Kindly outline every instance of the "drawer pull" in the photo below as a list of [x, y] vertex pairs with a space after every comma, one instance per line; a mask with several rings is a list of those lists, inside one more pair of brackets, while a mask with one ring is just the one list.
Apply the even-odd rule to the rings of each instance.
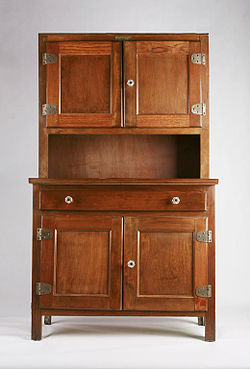
[[65, 201], [67, 204], [71, 204], [73, 202], [73, 198], [71, 196], [67, 196], [65, 197]]
[[171, 202], [173, 203], [171, 204], [178, 205], [180, 202], [180, 198], [178, 197], [173, 197]]
[[127, 85], [130, 87], [132, 87], [134, 84], [134, 80], [131, 79], [127, 81]]
[[129, 260], [127, 264], [129, 268], [134, 268], [135, 266], [135, 261], [131, 260]]

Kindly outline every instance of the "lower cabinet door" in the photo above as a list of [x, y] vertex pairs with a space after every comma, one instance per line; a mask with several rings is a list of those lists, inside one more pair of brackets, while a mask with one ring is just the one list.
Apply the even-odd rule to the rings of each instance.
[[125, 226], [124, 265], [124, 309], [129, 310], [188, 311], [193, 311], [198, 310], [203, 311], [207, 311], [207, 298], [196, 296], [196, 287], [208, 285], [208, 244], [203, 242], [198, 242], [196, 239], [197, 232], [207, 230], [207, 218], [203, 217], [173, 217], [169, 216], [153, 217], [142, 216], [138, 217], [125, 217]]
[[121, 309], [122, 292], [122, 218], [113, 216], [98, 216], [76, 215], [71, 214], [67, 215], [42, 216], [42, 228], [53, 230], [53, 239], [41, 241], [41, 257], [40, 282], [49, 283], [52, 287], [51, 293], [40, 297], [40, 307], [55, 308], [111, 309]]

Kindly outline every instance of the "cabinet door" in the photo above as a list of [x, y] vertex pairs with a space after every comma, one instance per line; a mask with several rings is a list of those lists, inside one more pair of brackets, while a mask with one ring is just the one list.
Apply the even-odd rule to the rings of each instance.
[[52, 293], [40, 297], [40, 306], [51, 308], [73, 308], [96, 309], [121, 309], [121, 270], [122, 246], [121, 236], [122, 222], [121, 217], [73, 215], [42, 216], [42, 227], [48, 229], [53, 230], [53, 239], [49, 240], [41, 241], [41, 282], [48, 283], [52, 286]]
[[[201, 116], [191, 113], [191, 105], [202, 103], [201, 88], [201, 69], [201, 65], [192, 63], [191, 58], [192, 54], [196, 53], [200, 53], [200, 42], [176, 41], [126, 41], [124, 44], [124, 66], [125, 110], [125, 126], [130, 127], [190, 127], [201, 126]], [[129, 81], [132, 81], [129, 86]]]
[[46, 65], [47, 84], [46, 87], [46, 103], [56, 106], [57, 112], [47, 116], [47, 127], [108, 127], [121, 126], [121, 43], [117, 42], [78, 42], [47, 42], [46, 49], [47, 53], [56, 55], [56, 62], [51, 64]]
[[206, 229], [207, 225], [207, 218], [181, 217], [148, 217], [125, 217], [124, 276], [124, 308], [127, 310], [153, 310], [182, 311], [207, 310], [207, 298], [197, 297], [195, 293], [196, 287], [208, 284], [208, 244], [196, 241], [196, 233]]

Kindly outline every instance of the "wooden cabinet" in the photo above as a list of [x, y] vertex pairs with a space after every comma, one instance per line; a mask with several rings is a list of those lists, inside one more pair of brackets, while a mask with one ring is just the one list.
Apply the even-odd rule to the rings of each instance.
[[39, 38], [39, 178], [30, 178], [33, 188], [33, 255], [32, 300], [32, 339], [39, 340], [42, 334], [42, 316], [46, 317], [45, 323], [49, 325], [51, 316], [62, 315], [159, 316], [181, 316], [198, 317], [205, 325], [205, 340], [215, 341], [215, 268], [214, 193], [217, 179], [209, 179], [208, 36], [203, 34], [133, 34], [127, 35], [105, 34], [41, 34]]

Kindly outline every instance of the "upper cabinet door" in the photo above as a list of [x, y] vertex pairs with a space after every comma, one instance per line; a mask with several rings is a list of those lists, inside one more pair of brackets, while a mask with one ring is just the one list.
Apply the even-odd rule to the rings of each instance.
[[121, 127], [121, 42], [104, 42], [76, 41], [74, 42], [47, 42], [46, 53], [55, 55], [56, 59], [54, 63], [48, 63], [46, 66], [46, 73], [47, 77], [46, 86], [46, 104], [52, 105], [56, 106], [56, 111], [49, 112], [47, 116], [47, 127]]
[[194, 64], [191, 59], [193, 53], [200, 53], [200, 42], [176, 41], [144, 41], [132, 42], [126, 41], [124, 44], [124, 77], [125, 99], [125, 127], [201, 127], [202, 120], [201, 115], [193, 114], [191, 111], [192, 105], [203, 103], [201, 93], [201, 69], [204, 65]]

